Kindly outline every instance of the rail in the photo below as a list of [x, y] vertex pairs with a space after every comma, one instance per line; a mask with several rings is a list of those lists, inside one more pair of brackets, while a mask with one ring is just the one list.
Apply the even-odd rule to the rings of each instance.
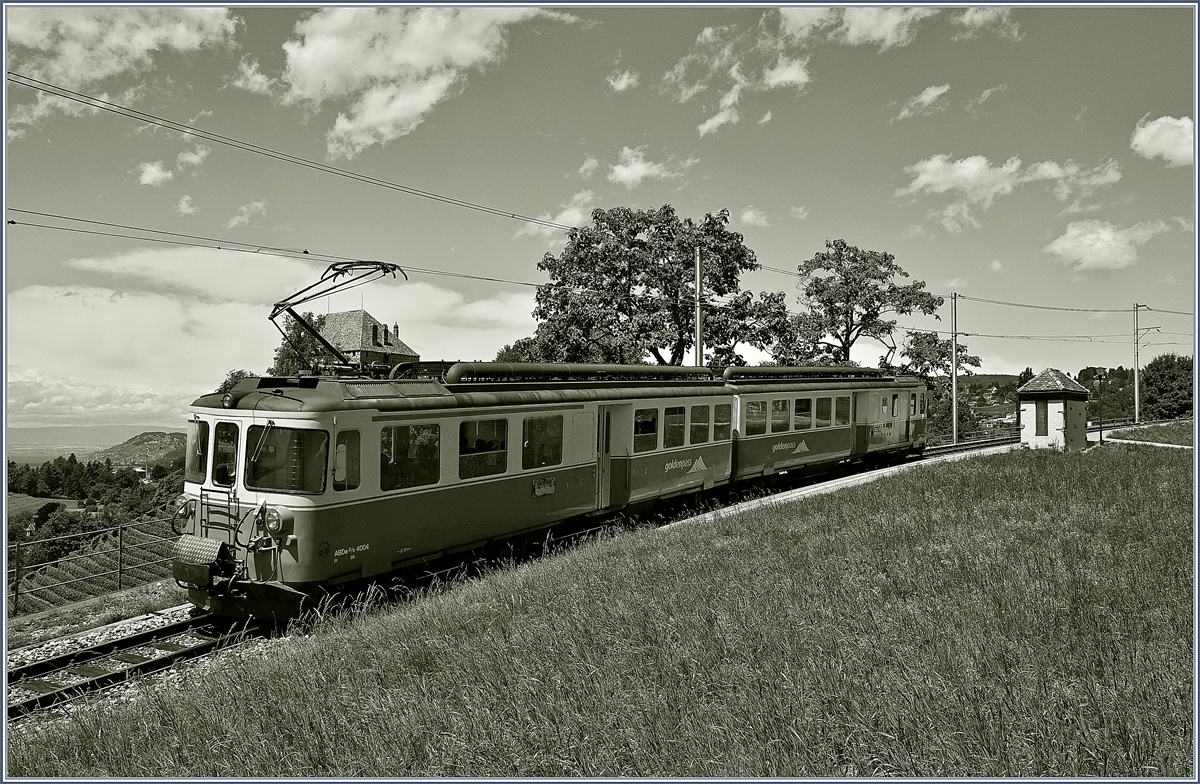
[[[162, 557], [162, 544], [177, 540], [177, 534], [161, 535], [161, 528], [170, 523], [170, 516], [123, 522], [115, 526], [35, 540], [10, 542], [7, 547], [9, 567], [6, 574], [12, 617], [22, 612], [22, 599], [40, 599], [42, 604], [53, 606], [109, 593], [114, 577], [117, 590], [147, 582], [146, 573], [171, 560], [171, 556]], [[46, 595], [61, 597], [63, 587], [80, 596], [56, 602]], [[84, 584], [90, 584], [95, 590], [88, 591]], [[29, 561], [40, 555], [42, 560]]]

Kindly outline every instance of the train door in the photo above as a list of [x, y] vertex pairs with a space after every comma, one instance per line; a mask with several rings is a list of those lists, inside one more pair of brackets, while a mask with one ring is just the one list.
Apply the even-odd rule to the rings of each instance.
[[911, 392], [903, 392], [899, 393], [900, 414], [902, 421], [903, 442], [907, 442], [911, 441], [911, 426], [912, 404], [913, 396]]
[[610, 505], [611, 495], [611, 459], [612, 445], [613, 407], [601, 405], [598, 409], [597, 418], [597, 440], [596, 444], [597, 452], [597, 509], [604, 509]]

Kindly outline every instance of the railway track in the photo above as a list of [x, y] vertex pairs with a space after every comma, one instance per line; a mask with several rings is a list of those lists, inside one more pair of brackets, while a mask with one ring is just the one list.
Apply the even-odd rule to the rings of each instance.
[[206, 614], [149, 630], [143, 631], [9, 669], [7, 675], [7, 716], [11, 720], [43, 708], [69, 701], [122, 683], [133, 677], [169, 667], [179, 662], [204, 655], [223, 646], [244, 633], [244, 629], [236, 629], [227, 621]]
[[971, 450], [1016, 443], [1021, 439], [1018, 435], [1012, 435], [989, 439], [978, 439], [966, 442], [928, 447], [924, 450], [924, 454], [931, 456]]

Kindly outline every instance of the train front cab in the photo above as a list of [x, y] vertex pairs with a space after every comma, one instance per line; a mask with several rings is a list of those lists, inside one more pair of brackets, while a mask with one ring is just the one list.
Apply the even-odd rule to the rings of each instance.
[[926, 417], [926, 388], [914, 380], [901, 378], [896, 384], [881, 388], [856, 391], [854, 403], [854, 443], [852, 452], [855, 457], [890, 452], [920, 450], [925, 447]]

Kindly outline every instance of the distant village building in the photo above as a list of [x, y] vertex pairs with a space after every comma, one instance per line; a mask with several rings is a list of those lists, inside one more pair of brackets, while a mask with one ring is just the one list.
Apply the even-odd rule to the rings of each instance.
[[1048, 368], [1017, 389], [1022, 444], [1035, 448], [1053, 448], [1068, 451], [1080, 451], [1086, 447], [1086, 406], [1089, 396], [1088, 390], [1057, 369]]
[[379, 321], [364, 310], [358, 310], [326, 314], [324, 327], [320, 330], [320, 334], [352, 362], [366, 364], [379, 363], [393, 366], [403, 362], [419, 362], [419, 355], [398, 337], [398, 323], [389, 329], [388, 325]]

